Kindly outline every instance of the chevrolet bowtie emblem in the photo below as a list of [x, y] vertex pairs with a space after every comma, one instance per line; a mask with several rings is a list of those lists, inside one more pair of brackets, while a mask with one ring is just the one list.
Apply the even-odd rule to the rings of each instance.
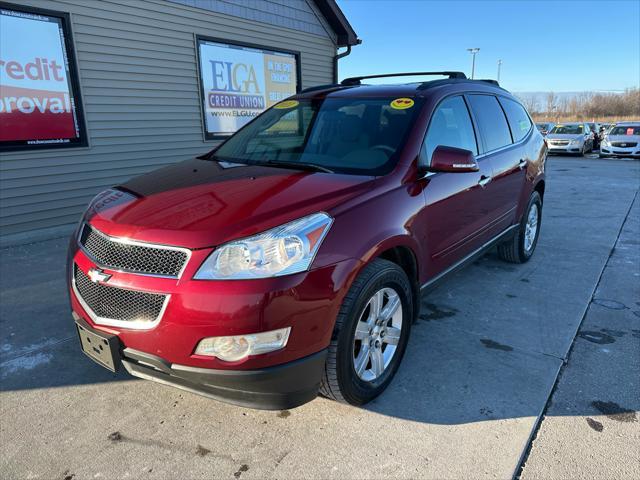
[[108, 274], [97, 268], [90, 268], [88, 271], [88, 275], [91, 281], [95, 283], [106, 282], [110, 279], [112, 275]]

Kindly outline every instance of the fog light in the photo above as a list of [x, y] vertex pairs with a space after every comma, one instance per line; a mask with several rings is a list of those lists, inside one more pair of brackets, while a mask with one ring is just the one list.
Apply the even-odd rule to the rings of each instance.
[[232, 362], [241, 360], [251, 355], [256, 355], [271, 352], [284, 348], [287, 343], [291, 327], [265, 332], [235, 336], [215, 337], [209, 337], [201, 340], [196, 349], [195, 354], [199, 355], [216, 357], [225, 361]]

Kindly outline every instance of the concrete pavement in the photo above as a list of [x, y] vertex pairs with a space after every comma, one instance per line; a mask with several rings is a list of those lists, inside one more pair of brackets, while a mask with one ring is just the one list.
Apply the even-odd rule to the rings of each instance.
[[601, 478], [640, 478], [640, 198], [637, 197], [623, 227], [619, 238], [606, 266], [571, 351], [568, 364], [564, 367], [522, 471], [521, 479], [560, 478], [584, 479]]
[[[5, 478], [375, 478], [508, 478], [517, 473], [575, 336], [596, 289], [604, 289], [612, 277], [602, 274], [640, 184], [640, 162], [551, 157], [541, 236], [534, 259], [522, 266], [503, 263], [492, 252], [422, 299], [424, 307], [399, 373], [387, 392], [365, 408], [350, 407], [320, 398], [293, 411], [265, 412], [234, 407], [157, 384], [132, 379], [124, 374], [114, 375], [92, 363], [80, 353], [67, 304], [64, 280], [66, 238], [2, 250], [0, 337], [0, 477]], [[548, 411], [536, 441], [545, 439], [545, 424], [550, 417], [571, 420], [588, 416], [613, 432], [615, 428], [598, 417], [590, 404], [579, 403], [571, 410]], [[565, 450], [537, 448], [535, 442], [523, 474], [528, 475], [538, 454], [542, 463], [555, 454], [562, 464]], [[623, 385], [609, 396], [592, 394], [593, 400], [613, 402], [628, 389]], [[619, 398], [619, 405], [639, 409], [634, 403]], [[602, 297], [630, 304], [629, 299], [607, 295]], [[531, 470], [532, 478], [550, 471]], [[620, 348], [620, 359], [633, 353]], [[633, 429], [638, 423], [615, 422]], [[587, 357], [575, 363], [593, 361]]]

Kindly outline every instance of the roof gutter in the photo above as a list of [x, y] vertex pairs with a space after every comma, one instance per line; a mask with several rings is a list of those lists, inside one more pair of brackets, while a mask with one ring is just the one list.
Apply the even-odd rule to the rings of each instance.
[[338, 60], [347, 56], [351, 53], [351, 45], [347, 45], [347, 49], [343, 52], [335, 55], [333, 61], [333, 81], [336, 85], [338, 82]]

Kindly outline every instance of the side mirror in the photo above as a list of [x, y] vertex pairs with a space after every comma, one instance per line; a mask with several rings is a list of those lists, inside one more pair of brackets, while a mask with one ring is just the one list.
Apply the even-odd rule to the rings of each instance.
[[463, 173], [467, 172], [475, 172], [479, 171], [479, 167], [472, 152], [468, 150], [446, 146], [438, 146], [433, 153], [428, 171], [435, 172]]

